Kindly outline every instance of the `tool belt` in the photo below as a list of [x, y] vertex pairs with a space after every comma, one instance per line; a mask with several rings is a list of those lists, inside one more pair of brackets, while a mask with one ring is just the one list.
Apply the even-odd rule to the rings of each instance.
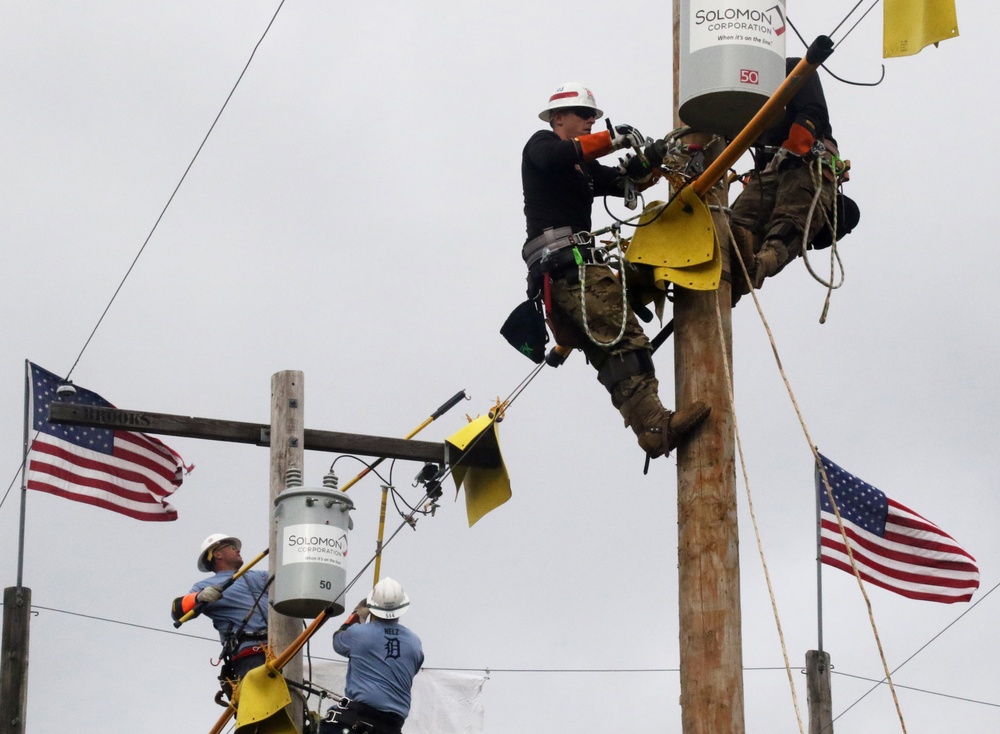
[[[341, 732], [345, 729], [362, 734], [401, 734], [402, 729], [405, 719], [397, 714], [380, 710], [363, 703], [345, 697], [329, 709], [320, 732], [333, 731]], [[336, 729], [328, 729], [326, 724], [336, 724]]]
[[232, 656], [231, 660], [234, 662], [250, 656], [261, 654], [265, 654], [265, 649], [263, 646], [255, 644], [238, 651]]

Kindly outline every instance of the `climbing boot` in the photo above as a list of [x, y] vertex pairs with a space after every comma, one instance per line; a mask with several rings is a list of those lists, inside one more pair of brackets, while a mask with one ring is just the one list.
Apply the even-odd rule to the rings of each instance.
[[765, 243], [764, 247], [757, 254], [755, 258], [755, 267], [753, 275], [754, 279], [754, 288], [757, 289], [761, 288], [765, 279], [774, 275], [779, 271], [780, 267], [777, 250]]
[[675, 413], [664, 408], [655, 392], [647, 389], [641, 389], [631, 396], [619, 409], [628, 427], [632, 428], [642, 449], [652, 458], [668, 454], [671, 450], [684, 443], [697, 426], [710, 414], [710, 407], [699, 401]]
[[[730, 258], [730, 267], [732, 290], [732, 303], [734, 307], [740, 298], [750, 292], [750, 285], [744, 274], [744, 266], [752, 279], [754, 275], [754, 251], [757, 239], [750, 229], [737, 225], [731, 225], [731, 232], [738, 254], [734, 253]], [[739, 264], [741, 259], [743, 264]]]

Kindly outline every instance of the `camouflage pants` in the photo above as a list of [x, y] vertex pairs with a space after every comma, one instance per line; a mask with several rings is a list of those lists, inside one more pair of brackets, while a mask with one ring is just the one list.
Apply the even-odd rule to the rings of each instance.
[[[599, 265], [586, 265], [584, 272], [585, 286], [582, 292], [580, 283], [573, 270], [551, 280], [548, 316], [557, 341], [561, 344], [581, 349], [597, 370], [611, 357], [638, 350], [651, 350], [649, 341], [633, 313], [623, 301], [622, 285], [610, 267]], [[616, 343], [606, 346], [595, 344], [594, 340], [607, 344], [615, 339], [622, 330], [623, 308], [625, 312], [624, 333]], [[587, 329], [593, 338], [587, 336]]]
[[[780, 171], [754, 172], [749, 183], [733, 204], [731, 222], [750, 230], [755, 236], [755, 252], [759, 251], [765, 241], [770, 240], [776, 244], [779, 270], [802, 252], [803, 233], [816, 190], [814, 167], [800, 164]], [[831, 212], [835, 190], [834, 185], [826, 176], [820, 176], [822, 190], [810, 223], [807, 242], [811, 242], [825, 225], [825, 212]]]

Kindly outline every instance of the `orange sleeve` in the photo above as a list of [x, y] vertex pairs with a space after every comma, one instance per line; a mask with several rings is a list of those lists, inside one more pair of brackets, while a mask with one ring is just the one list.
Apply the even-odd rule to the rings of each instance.
[[184, 596], [174, 599], [171, 605], [171, 616], [175, 621], [179, 621], [185, 614], [193, 609], [197, 603], [197, 592], [193, 592]]
[[584, 161], [591, 161], [613, 152], [610, 130], [584, 135], [574, 139], [579, 147]]

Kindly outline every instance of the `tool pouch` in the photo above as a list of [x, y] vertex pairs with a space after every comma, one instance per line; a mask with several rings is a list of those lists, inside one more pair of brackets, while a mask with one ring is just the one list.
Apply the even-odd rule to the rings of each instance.
[[540, 298], [526, 300], [515, 308], [508, 317], [500, 330], [505, 339], [519, 352], [538, 364], [544, 360], [546, 343], [549, 342]]
[[[860, 209], [855, 201], [839, 192], [836, 197], [836, 238], [838, 242], [851, 232], [858, 225], [860, 218]], [[824, 226], [810, 244], [810, 249], [824, 249], [831, 246], [833, 241], [830, 231], [829, 226]], [[834, 216], [831, 211], [831, 221]]]

